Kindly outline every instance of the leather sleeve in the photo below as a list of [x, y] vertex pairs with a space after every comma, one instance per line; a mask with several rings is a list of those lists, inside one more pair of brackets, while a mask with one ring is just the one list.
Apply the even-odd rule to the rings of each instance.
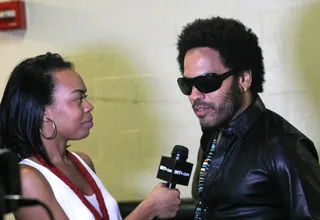
[[288, 213], [291, 219], [320, 219], [320, 169], [317, 152], [312, 142], [306, 138], [302, 137], [297, 137], [297, 135], [285, 135], [282, 137], [277, 139], [274, 150], [271, 157], [271, 174], [272, 178], [276, 183], [282, 193], [282, 197], [286, 206], [290, 213]]

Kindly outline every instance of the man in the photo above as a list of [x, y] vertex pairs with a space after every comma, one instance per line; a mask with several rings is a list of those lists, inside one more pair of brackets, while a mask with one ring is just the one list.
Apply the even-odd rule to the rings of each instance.
[[264, 75], [264, 68], [262, 52], [256, 35], [237, 20], [218, 17], [213, 17], [209, 19], [198, 19], [185, 26], [178, 39], [177, 48], [179, 53], [177, 59], [183, 76], [177, 80], [182, 92], [189, 97], [193, 109], [200, 122], [203, 132], [201, 143], [198, 154], [198, 161], [193, 183], [192, 195], [197, 201], [197, 208], [195, 212], [195, 219], [320, 219], [320, 169], [317, 152], [312, 141], [299, 131], [283, 118], [270, 110], [266, 109], [258, 94], [263, 91]]

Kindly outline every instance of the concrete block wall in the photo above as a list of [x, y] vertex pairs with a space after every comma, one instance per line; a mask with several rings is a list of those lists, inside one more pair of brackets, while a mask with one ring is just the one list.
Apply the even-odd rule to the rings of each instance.
[[[284, 117], [311, 138], [319, 149], [320, 139], [318, 134], [320, 106], [317, 98], [320, 93], [318, 84], [320, 64], [318, 53], [320, 49], [320, 2], [316, 0], [205, 0], [201, 1], [185, 0], [164, 0], [160, 1], [140, 0], [133, 1], [125, 0], [26, 0], [28, 27], [26, 31], [12, 31], [0, 32], [0, 93], [1, 95], [8, 76], [15, 65], [24, 58], [49, 51], [60, 53], [75, 63], [76, 69], [83, 77], [88, 88], [89, 98], [95, 106], [94, 115], [95, 126], [87, 139], [71, 143], [73, 150], [84, 151], [92, 157], [99, 175], [107, 188], [117, 200], [143, 199], [157, 183], [156, 174], [161, 155], [170, 155], [172, 149], [175, 144], [180, 144], [189, 148], [190, 152], [189, 160], [194, 163], [201, 133], [200, 128], [186, 97], [182, 95], [177, 86], [176, 79], [180, 75], [176, 61], [177, 52], [175, 47], [177, 35], [185, 24], [197, 18], [203, 18], [215, 15], [237, 18], [252, 29], [258, 36], [264, 52], [266, 71], [265, 92], [261, 95], [267, 106]], [[190, 197], [190, 187], [180, 187], [181, 197]]]

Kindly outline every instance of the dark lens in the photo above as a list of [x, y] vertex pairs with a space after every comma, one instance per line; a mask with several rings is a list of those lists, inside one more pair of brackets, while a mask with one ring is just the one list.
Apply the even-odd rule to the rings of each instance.
[[221, 87], [222, 83], [223, 80], [219, 77], [217, 75], [211, 74], [207, 74], [209, 75], [206, 75], [196, 78], [195, 83], [196, 88], [201, 92], [204, 93], [209, 93], [217, 90]]
[[177, 81], [181, 91], [182, 91], [182, 93], [186, 95], [190, 95], [192, 91], [192, 88], [193, 84], [192, 79], [184, 78], [178, 78], [178, 80]]

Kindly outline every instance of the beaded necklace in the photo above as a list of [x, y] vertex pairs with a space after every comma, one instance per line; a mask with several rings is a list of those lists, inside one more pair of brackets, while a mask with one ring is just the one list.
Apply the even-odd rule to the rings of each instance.
[[[207, 177], [208, 171], [214, 155], [217, 143], [218, 136], [219, 132], [218, 131], [212, 143], [211, 148], [207, 157], [203, 162], [200, 170], [199, 181], [199, 190], [198, 188], [199, 198], [200, 196], [200, 195], [203, 191], [205, 179]], [[204, 201], [199, 200], [195, 211], [194, 220], [205, 220], [205, 215], [207, 215], [208, 207], [202, 202]]]
[[109, 220], [109, 217], [107, 209], [101, 192], [95, 181], [91, 175], [88, 171], [75, 156], [67, 151], [67, 154], [69, 158], [73, 161], [81, 173], [85, 178], [93, 190], [96, 196], [99, 206], [100, 209], [103, 216], [101, 218], [101, 216], [95, 208], [85, 197], [76, 185], [71, 182], [57, 167], [53, 165], [53, 166], [48, 165], [44, 159], [39, 155], [34, 156], [39, 162], [53, 173], [65, 183], [70, 189], [74, 191], [74, 192], [88, 209], [89, 209], [94, 216], [96, 220]]

